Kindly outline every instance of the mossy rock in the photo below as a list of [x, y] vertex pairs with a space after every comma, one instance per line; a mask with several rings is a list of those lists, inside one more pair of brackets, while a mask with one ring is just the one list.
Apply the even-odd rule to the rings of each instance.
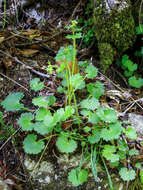
[[[132, 47], [136, 39], [135, 24], [134, 19], [132, 13], [132, 8], [130, 2], [130, 0], [127, 0], [126, 4], [127, 5], [121, 8], [120, 6], [116, 7], [117, 6], [111, 8], [113, 9], [107, 10], [107, 8], [106, 1], [102, 0], [91, 0], [94, 5], [93, 12], [93, 22], [95, 29], [95, 36], [98, 42], [98, 46], [100, 58], [100, 64], [104, 71], [106, 71], [113, 62], [115, 57], [117, 56], [118, 57], [122, 55], [128, 48]], [[118, 0], [121, 1], [123, 0]]]

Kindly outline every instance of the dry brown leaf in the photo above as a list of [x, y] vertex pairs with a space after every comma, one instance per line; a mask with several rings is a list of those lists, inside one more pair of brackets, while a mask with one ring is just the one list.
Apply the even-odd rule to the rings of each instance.
[[32, 56], [33, 55], [37, 53], [38, 52], [40, 52], [38, 50], [34, 49], [24, 49], [26, 50], [22, 50], [18, 51], [21, 52], [19, 53], [26, 57]]
[[[30, 40], [31, 39], [37, 38], [41, 36], [41, 32], [38, 30], [34, 30], [30, 29], [32, 30], [20, 31], [21, 34], [25, 36], [29, 36]], [[42, 38], [38, 39], [41, 40], [41, 39]]]
[[65, 129], [69, 129], [71, 127], [72, 123], [71, 121], [66, 121], [62, 123], [62, 127]]
[[32, 29], [28, 30], [19, 31], [22, 35], [26, 35], [27, 36], [32, 35], [39, 34], [39, 31], [37, 30]]

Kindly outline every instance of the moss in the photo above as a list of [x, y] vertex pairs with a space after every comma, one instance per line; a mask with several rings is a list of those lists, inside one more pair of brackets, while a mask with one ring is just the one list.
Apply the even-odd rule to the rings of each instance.
[[[107, 12], [105, 4], [103, 0], [97, 0], [94, 4], [93, 15], [93, 21], [95, 28], [95, 35], [97, 39], [100, 56], [101, 59], [100, 62], [102, 64], [102, 68], [104, 68], [104, 70], [108, 69], [109, 65], [113, 62], [115, 56], [115, 52], [120, 55], [134, 44], [136, 37], [135, 30], [135, 26], [134, 19], [132, 15], [132, 10], [130, 5], [122, 10], [112, 9], [109, 13]], [[110, 56], [108, 54], [105, 50], [110, 50], [109, 52]], [[107, 46], [102, 49], [101, 47], [105, 46], [103, 45]], [[108, 59], [108, 64], [107, 65], [107, 61]]]
[[114, 59], [114, 57], [116, 54], [116, 52], [109, 43], [99, 43], [98, 46], [100, 57], [100, 63], [102, 68], [105, 73], [108, 68], [112, 63]]

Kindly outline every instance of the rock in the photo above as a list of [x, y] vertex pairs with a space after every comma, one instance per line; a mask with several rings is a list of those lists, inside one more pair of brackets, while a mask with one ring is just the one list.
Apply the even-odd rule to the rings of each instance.
[[[47, 161], [42, 161], [36, 169], [35, 167], [37, 163], [37, 162], [27, 156], [25, 158], [24, 165], [28, 173], [31, 178], [32, 183], [35, 190], [60, 190], [58, 189], [67, 190], [76, 190], [74, 189], [83, 190], [110, 190], [109, 184], [105, 170], [100, 166], [98, 166], [98, 181], [95, 181], [95, 180], [91, 171], [91, 169], [90, 160], [85, 163], [83, 168], [84, 168], [89, 171], [87, 172], [89, 173], [87, 182], [86, 182], [78, 187], [73, 187], [71, 183], [68, 180], [68, 173], [71, 169], [76, 168], [81, 164], [81, 155], [79, 154], [59, 154], [57, 158], [56, 156], [57, 161], [53, 163], [52, 164], [49, 158], [44, 159]], [[119, 177], [114, 174], [111, 176], [113, 180], [113, 186], [117, 188], [115, 189], [123, 190], [123, 183]]]
[[29, 173], [29, 175], [34, 179], [32, 180], [37, 181], [43, 186], [45, 186], [45, 184], [47, 184], [51, 183], [52, 179], [54, 175], [54, 168], [53, 164], [48, 161], [42, 161], [38, 166], [36, 161], [32, 160], [27, 156], [25, 159], [24, 164], [24, 165]]
[[115, 58], [120, 58], [120, 57], [128, 48], [132, 47], [135, 41], [136, 37], [135, 28], [135, 24], [134, 19], [132, 13], [132, 7], [130, 1], [122, 0], [90, 0], [93, 4], [93, 22], [95, 29], [95, 36], [97, 40], [100, 59], [100, 63], [103, 70], [105, 72], [113, 62]]
[[108, 13], [114, 9], [118, 10], [119, 11], [124, 9], [128, 7], [128, 4], [126, 0], [121, 0], [123, 1], [117, 0], [110, 0], [106, 1], [108, 0], [105, 1], [106, 5], [106, 9], [108, 12]]
[[80, 155], [76, 155], [75, 157], [75, 155], [69, 156], [69, 154], [63, 154], [62, 156], [61, 154], [57, 160], [58, 163], [60, 168], [66, 171], [70, 168], [74, 168], [78, 167], [78, 166], [80, 163]]
[[141, 115], [140, 115], [133, 113], [129, 113], [128, 116], [129, 118], [128, 119], [131, 123], [131, 125], [136, 131], [138, 135], [143, 137], [143, 116]]

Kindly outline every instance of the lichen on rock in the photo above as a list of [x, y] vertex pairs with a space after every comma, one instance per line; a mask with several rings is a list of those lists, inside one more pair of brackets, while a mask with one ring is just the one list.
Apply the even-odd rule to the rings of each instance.
[[[115, 56], [119, 56], [123, 54], [128, 48], [132, 47], [135, 41], [136, 37], [135, 28], [135, 24], [134, 19], [132, 13], [132, 9], [131, 5], [130, 0], [91, 0], [94, 5], [93, 6], [93, 22], [95, 29], [95, 36], [98, 42], [98, 45], [100, 60], [101, 67], [103, 68], [103, 71], [106, 71], [111, 64], [113, 63]], [[112, 3], [110, 7], [110, 2]]]

